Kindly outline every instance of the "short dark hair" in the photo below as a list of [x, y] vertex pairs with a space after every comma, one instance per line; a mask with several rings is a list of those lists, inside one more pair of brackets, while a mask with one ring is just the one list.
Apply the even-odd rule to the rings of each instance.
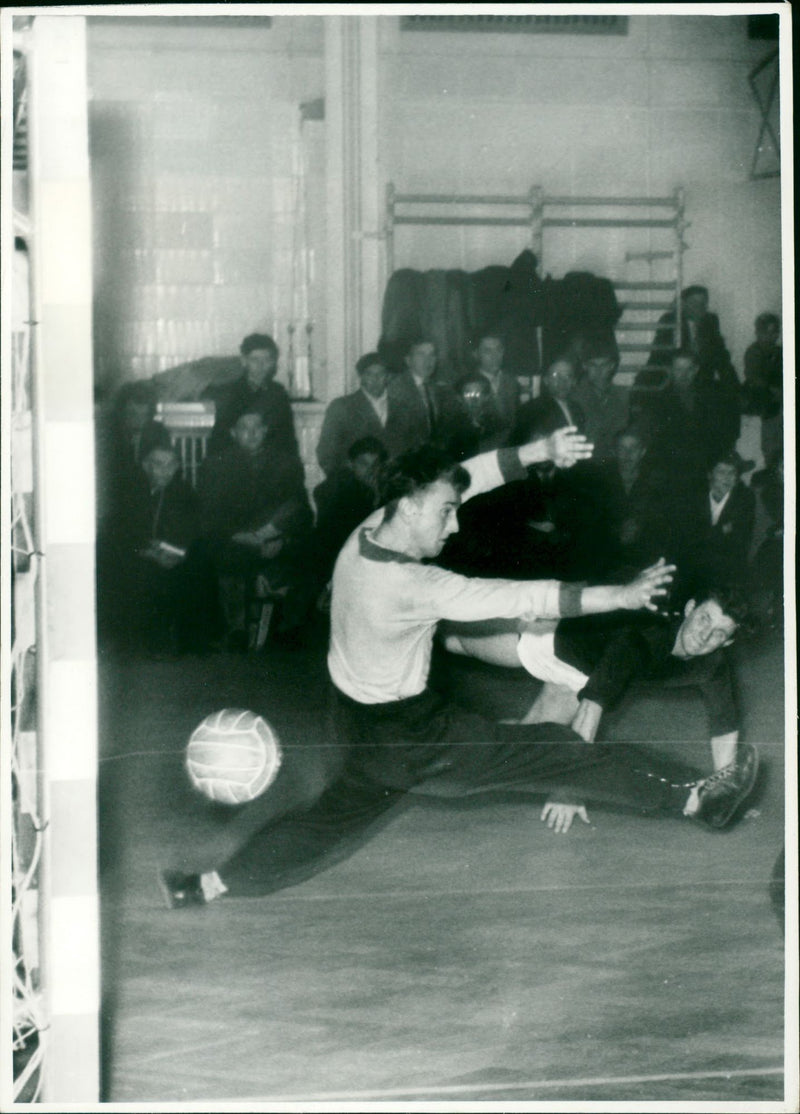
[[684, 300], [694, 295], [701, 295], [708, 299], [709, 299], [709, 291], [707, 287], [698, 284], [694, 284], [684, 288], [681, 293], [681, 299]]
[[379, 479], [380, 502], [385, 506], [384, 521], [389, 521], [394, 515], [401, 498], [412, 496], [439, 481], [449, 482], [460, 495], [470, 486], [470, 476], [467, 470], [457, 463], [442, 448], [428, 444], [402, 454], [386, 464], [382, 470]]
[[159, 450], [176, 452], [170, 433], [161, 421], [149, 420], [142, 429], [139, 451], [139, 458], [142, 463], [153, 450]]
[[253, 333], [245, 337], [241, 343], [240, 348], [241, 355], [246, 357], [254, 351], [261, 350], [269, 350], [277, 360], [279, 356], [279, 349], [274, 339], [269, 334]]
[[780, 330], [781, 320], [779, 316], [770, 312], [765, 312], [758, 315], [755, 320], [755, 328], [756, 332], [761, 331], [769, 326], [773, 326]]
[[735, 469], [738, 477], [752, 470], [754, 466], [754, 461], [743, 459], [737, 451], [733, 450], [715, 454], [711, 454], [711, 458], [707, 470], [709, 475], [720, 464], [729, 466]]
[[411, 339], [405, 347], [404, 356], [408, 358], [414, 349], [424, 344], [431, 344], [436, 351], [436, 344], [432, 337], [423, 334], [419, 334]]
[[228, 428], [232, 430], [242, 417], [254, 415], [259, 417], [262, 423], [268, 430], [269, 426], [264, 410], [256, 399], [250, 400], [244, 399], [229, 416]]
[[501, 344], [505, 345], [504, 337], [500, 328], [488, 327], [478, 331], [474, 335], [474, 346], [476, 351], [482, 341], [486, 339], [494, 339], [500, 341]]
[[347, 452], [347, 459], [352, 462], [361, 456], [369, 454], [378, 456], [380, 462], [383, 463], [388, 459], [388, 453], [385, 446], [378, 438], [371, 436], [365, 436], [353, 442], [350, 446]]
[[749, 627], [752, 617], [752, 610], [746, 593], [740, 585], [733, 583], [724, 583], [708, 582], [703, 586], [699, 586], [695, 594], [695, 601], [699, 605], [709, 600], [716, 602], [725, 616], [733, 620], [738, 627]]
[[386, 365], [384, 360], [378, 352], [370, 352], [361, 356], [358, 360], [355, 367], [356, 373], [360, 377], [365, 373], [368, 368], [375, 365], [379, 365], [386, 370]]

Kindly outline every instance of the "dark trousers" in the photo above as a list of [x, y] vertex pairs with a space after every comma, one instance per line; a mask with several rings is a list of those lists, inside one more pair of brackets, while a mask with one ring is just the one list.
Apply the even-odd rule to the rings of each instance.
[[357, 849], [389, 814], [407, 800], [410, 791], [436, 797], [462, 797], [494, 790], [510, 790], [547, 795], [560, 801], [613, 803], [645, 812], [681, 813], [689, 792], [685, 786], [699, 775], [679, 762], [655, 759], [634, 746], [587, 745], [569, 728], [558, 724], [501, 725], [462, 709], [429, 690], [411, 699], [379, 705], [362, 705], [333, 690], [333, 718], [337, 734], [349, 747], [344, 769], [308, 810], [288, 815], [256, 831], [239, 851], [216, 870], [232, 894], [257, 896], [293, 885], [336, 863]]

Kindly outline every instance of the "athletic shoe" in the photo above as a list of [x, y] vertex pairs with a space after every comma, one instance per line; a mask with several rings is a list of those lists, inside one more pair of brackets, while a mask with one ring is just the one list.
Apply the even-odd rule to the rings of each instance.
[[750, 744], [738, 744], [736, 761], [705, 779], [698, 784], [699, 807], [693, 818], [715, 829], [722, 829], [731, 821], [738, 808], [753, 789], [758, 769], [758, 750]]
[[206, 905], [206, 899], [201, 884], [200, 874], [185, 874], [175, 871], [165, 870], [159, 872], [158, 881], [168, 909], [174, 909]]

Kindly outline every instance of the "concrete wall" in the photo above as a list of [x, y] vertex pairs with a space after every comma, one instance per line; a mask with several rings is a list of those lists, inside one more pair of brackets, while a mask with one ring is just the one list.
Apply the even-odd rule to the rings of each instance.
[[[124, 378], [142, 377], [201, 356], [234, 353], [246, 332], [273, 332], [284, 354], [288, 344], [287, 326], [292, 317], [292, 259], [300, 104], [324, 94], [322, 19], [282, 17], [269, 26], [190, 20], [89, 19], [88, 57], [96, 287], [95, 308], [96, 372], [98, 382], [111, 387]], [[314, 122], [303, 127], [308, 173], [309, 230], [318, 275], [324, 275], [324, 125]], [[315, 324], [314, 345], [324, 352], [323, 282], [309, 310]]]
[[[627, 36], [486, 33], [401, 32], [396, 19], [381, 20], [382, 173], [402, 192], [525, 193], [536, 183], [549, 194], [664, 195], [685, 186], [689, 248], [684, 257], [684, 280], [708, 285], [737, 367], [752, 336], [753, 317], [762, 310], [781, 311], [779, 179], [750, 182], [749, 175], [761, 117], [746, 80], [751, 69], [772, 48], [769, 43], [747, 41], [746, 17], [632, 15]], [[525, 229], [430, 229], [398, 228], [396, 236], [396, 266], [473, 268], [510, 261], [526, 242]], [[625, 251], [647, 248], [647, 233], [564, 231], [546, 232], [543, 268], [557, 277], [572, 269], [597, 269], [611, 277], [635, 277], [622, 271]]]

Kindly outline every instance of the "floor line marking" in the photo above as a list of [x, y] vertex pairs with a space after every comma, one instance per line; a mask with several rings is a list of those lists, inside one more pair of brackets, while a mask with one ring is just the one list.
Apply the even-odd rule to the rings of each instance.
[[767, 890], [768, 880], [760, 879], [732, 879], [726, 880], [712, 879], [681, 883], [672, 881], [658, 882], [584, 884], [493, 888], [476, 889], [472, 888], [459, 889], [413, 890], [350, 892], [338, 894], [306, 895], [283, 895], [276, 893], [265, 895], [273, 903], [277, 901], [289, 903], [329, 902], [391, 898], [457, 897], [487, 895], [492, 896], [562, 892], [568, 894], [575, 891], [616, 890], [692, 889], [700, 887], [753, 886]]
[[441, 1096], [543, 1089], [566, 1089], [584, 1087], [687, 1081], [709, 1079], [725, 1079], [782, 1076], [785, 1068], [781, 1067], [723, 1070], [614, 1077], [599, 1077], [580, 1079], [562, 1079], [483, 1084], [458, 1084], [443, 1086], [380, 1089], [361, 1091], [343, 1091], [295, 1094], [283, 1094], [257, 1099], [238, 1099], [229, 1101], [244, 1102], [310, 1102], [383, 1100], [389, 1098]]

